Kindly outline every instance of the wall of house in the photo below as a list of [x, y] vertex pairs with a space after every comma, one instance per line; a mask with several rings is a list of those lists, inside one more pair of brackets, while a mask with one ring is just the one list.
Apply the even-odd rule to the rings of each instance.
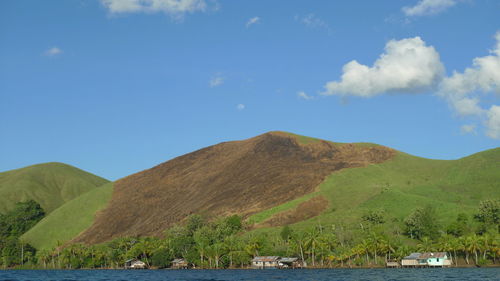
[[442, 266], [444, 265], [444, 261], [448, 258], [446, 256], [443, 258], [429, 258], [427, 261], [429, 266]]
[[402, 266], [414, 266], [418, 265], [418, 264], [417, 260], [402, 260]]

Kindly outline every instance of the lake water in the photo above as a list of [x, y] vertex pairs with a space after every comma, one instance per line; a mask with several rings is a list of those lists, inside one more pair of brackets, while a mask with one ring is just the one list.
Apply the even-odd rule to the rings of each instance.
[[0, 280], [23, 281], [47, 281], [51, 280], [58, 281], [86, 280], [91, 281], [138, 281], [142, 280], [161, 281], [166, 280], [213, 281], [239, 280], [243, 281], [282, 280], [305, 280], [318, 281], [329, 280], [333, 281], [354, 280], [358, 281], [385, 280], [389, 281], [404, 280], [432, 281], [443, 280], [477, 280], [500, 281], [500, 268], [449, 268], [447, 269], [332, 269], [310, 270], [32, 270], [14, 270], [0, 271]]

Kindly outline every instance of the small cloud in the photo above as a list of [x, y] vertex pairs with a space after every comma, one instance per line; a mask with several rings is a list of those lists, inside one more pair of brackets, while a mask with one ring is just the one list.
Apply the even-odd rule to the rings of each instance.
[[251, 26], [252, 25], [256, 24], [260, 22], [260, 18], [257, 16], [252, 18], [251, 18], [247, 21], [246, 26], [247, 28]]
[[138, 13], [149, 13], [147, 14], [162, 12], [177, 20], [182, 20], [185, 14], [199, 12], [206, 12], [208, 5], [205, 0], [100, 0], [103, 6], [108, 9], [110, 13], [115, 14]]
[[494, 139], [499, 139], [500, 141], [500, 106], [494, 105], [492, 105], [488, 112], [488, 119], [486, 124], [487, 130], [486, 135]]
[[468, 124], [461, 126], [460, 130], [462, 134], [471, 134], [475, 135], [477, 134], [476, 129], [476, 125], [472, 124]]
[[212, 78], [209, 82], [209, 86], [213, 88], [221, 85], [224, 83], [225, 78], [223, 77], [219, 74], [216, 75], [216, 76]]
[[243, 104], [239, 104], [236, 106], [237, 110], [241, 111], [245, 109], [245, 105]]
[[323, 28], [329, 30], [327, 31], [331, 31], [331, 29], [327, 22], [318, 17], [315, 14], [311, 13], [302, 17], [298, 16], [295, 16], [295, 20], [303, 24], [308, 27], [313, 28]]
[[63, 52], [60, 48], [56, 47], [53, 47], [49, 49], [44, 52], [44, 55], [47, 56], [55, 56], [61, 54]]
[[424, 16], [438, 14], [453, 6], [457, 3], [457, 0], [420, 0], [416, 5], [412, 6], [407, 6], [402, 8], [403, 13], [407, 16]]
[[310, 96], [306, 93], [303, 91], [301, 91], [297, 93], [297, 96], [302, 99], [307, 100], [311, 100], [315, 98], [312, 96]]

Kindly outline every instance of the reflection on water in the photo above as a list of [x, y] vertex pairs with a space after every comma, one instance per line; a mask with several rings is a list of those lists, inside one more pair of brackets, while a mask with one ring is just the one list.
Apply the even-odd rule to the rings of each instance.
[[19, 270], [0, 271], [0, 280], [28, 281], [68, 281], [77, 280], [100, 281], [138, 281], [143, 280], [160, 281], [165, 280], [212, 281], [239, 280], [243, 281], [282, 280], [302, 280], [321, 281], [325, 280], [340, 281], [348, 280], [365, 281], [397, 281], [413, 280], [420, 281], [451, 280], [473, 280], [500, 281], [500, 268], [448, 268], [446, 269], [332, 269], [310, 270], [127, 270]]

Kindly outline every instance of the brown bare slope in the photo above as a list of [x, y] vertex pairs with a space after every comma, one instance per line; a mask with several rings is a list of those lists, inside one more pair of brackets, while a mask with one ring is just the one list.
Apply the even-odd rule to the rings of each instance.
[[164, 230], [173, 224], [180, 222], [191, 213], [203, 213], [209, 215], [221, 215], [238, 214], [246, 216], [294, 199], [313, 191], [323, 180], [326, 176], [339, 169], [363, 166], [372, 163], [379, 163], [389, 159], [394, 155], [394, 151], [386, 147], [371, 145], [336, 144], [319, 140], [306, 143], [291, 134], [279, 132], [271, 132], [247, 140], [221, 143], [179, 157], [152, 168], [116, 181], [113, 195], [108, 207], [98, 214], [94, 223], [91, 227], [74, 240], [78, 242], [93, 243], [103, 242], [116, 237], [131, 236], [161, 235]]

